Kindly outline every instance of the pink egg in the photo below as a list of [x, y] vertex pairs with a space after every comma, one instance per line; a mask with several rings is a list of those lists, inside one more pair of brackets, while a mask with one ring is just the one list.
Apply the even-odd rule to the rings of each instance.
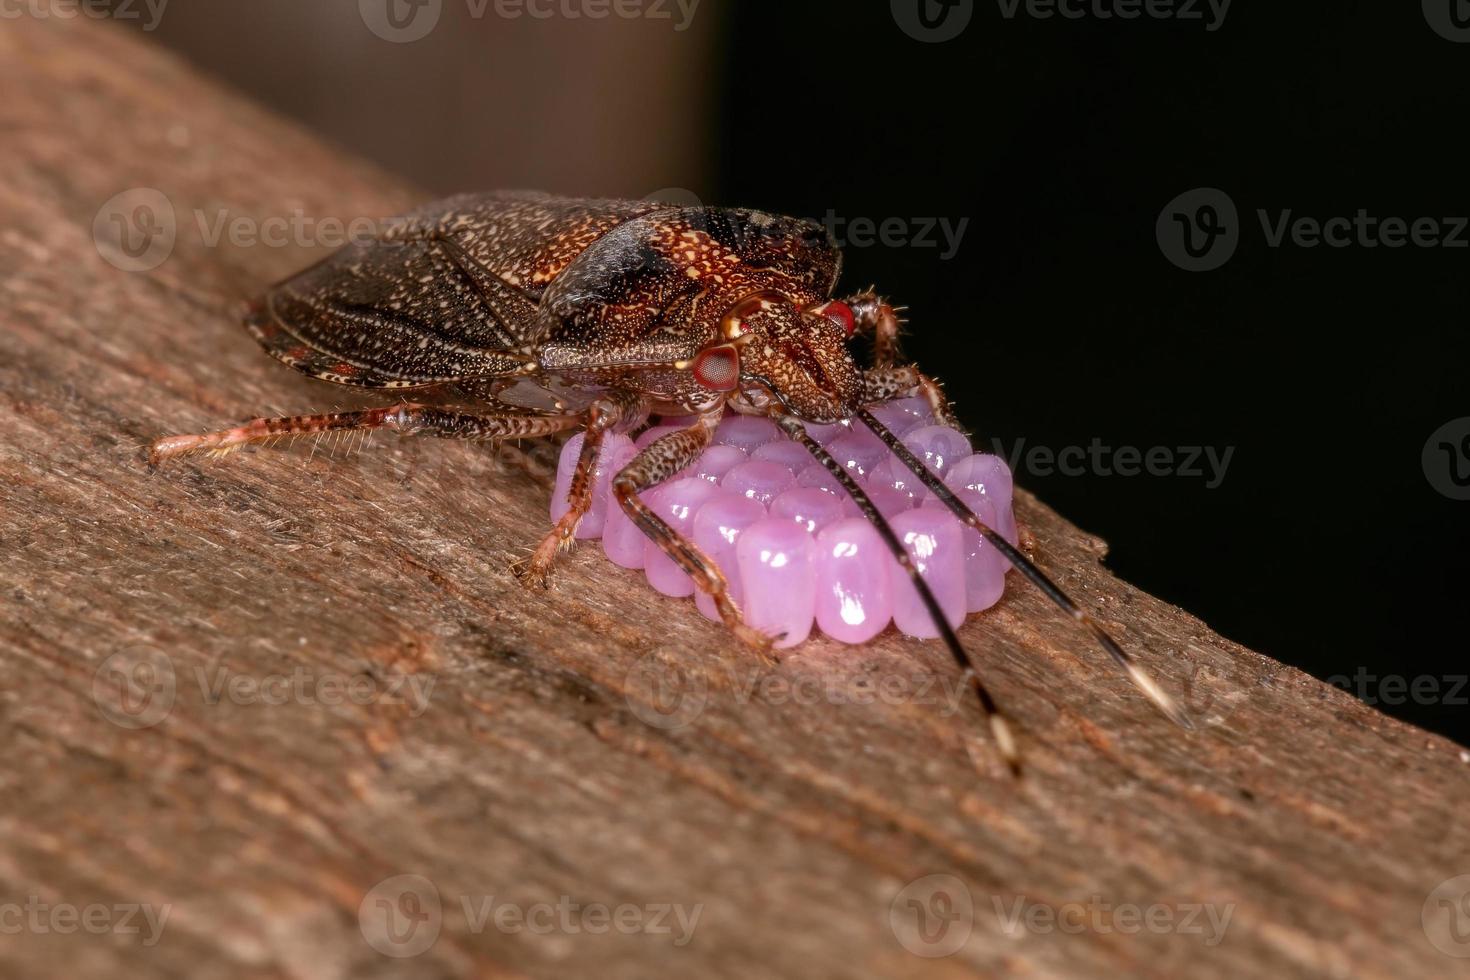
[[744, 591], [744, 619], [747, 624], [770, 635], [784, 634], [774, 644], [780, 648], [796, 646], [810, 634], [815, 612], [815, 547], [812, 536], [790, 519], [768, 517], [747, 527], [736, 541], [736, 555]]
[[[766, 517], [766, 508], [756, 500], [721, 489], [716, 494], [705, 501], [696, 512], [690, 539], [720, 570], [726, 578], [729, 596], [738, 607], [743, 606], [743, 590], [741, 574], [735, 551], [736, 542], [744, 529]], [[695, 594], [696, 606], [710, 620], [720, 620], [713, 598], [700, 590]]]
[[1009, 543], [1016, 547], [1019, 539], [1013, 508], [1014, 480], [1009, 467], [999, 456], [988, 454], [972, 454], [958, 461], [944, 475], [944, 482], [953, 489], [966, 489], [973, 490], [991, 500], [995, 510], [996, 528]]
[[842, 497], [846, 495], [846, 491], [841, 485], [835, 476], [819, 463], [814, 463], [799, 472], [796, 483], [800, 487], [815, 487]]
[[[639, 569], [643, 567], [646, 537], [643, 533], [627, 516], [611, 494], [602, 536], [602, 547], [608, 559], [625, 568]], [[626, 465], [636, 454], [636, 448], [630, 445], [617, 450], [608, 463], [614, 472]]]
[[[967, 603], [963, 543], [960, 525], [951, 515], [927, 507], [901, 513], [891, 519], [892, 528], [911, 556], [921, 576], [933, 593], [946, 620], [954, 627], [964, 620]], [[893, 616], [895, 624], [905, 634], [925, 639], [938, 637], [939, 631], [911, 578], [895, 561], [890, 567], [893, 596]]]
[[963, 434], [949, 427], [940, 425], [927, 425], [912, 430], [903, 436], [902, 442], [911, 450], [935, 473], [942, 476], [948, 468], [972, 453], [969, 441]]
[[774, 423], [764, 418], [734, 414], [727, 414], [718, 425], [714, 437], [714, 443], [734, 446], [750, 453], [760, 446], [777, 438], [781, 433]]
[[[688, 477], [657, 487], [645, 496], [645, 500], [651, 510], [677, 533], [686, 536], [690, 534], [695, 514], [700, 506], [721, 492], [715, 484], [697, 477]], [[690, 596], [695, 590], [692, 578], [651, 539], [645, 537], [644, 570], [650, 585], [663, 594], [674, 597]]]
[[782, 492], [794, 484], [795, 480], [789, 469], [782, 465], [768, 460], [750, 460], [731, 469], [720, 481], [721, 486], [743, 496], [751, 497], [766, 505]]
[[836, 495], [814, 487], [793, 487], [778, 495], [770, 505], [771, 516], [790, 518], [810, 533], [814, 533], [843, 516], [842, 502]]
[[921, 396], [907, 397], [870, 406], [869, 410], [883, 425], [895, 434], [901, 436], [914, 428], [933, 423], [933, 413], [927, 399]]
[[847, 422], [830, 424], [803, 423], [805, 430], [811, 437], [821, 445], [826, 446], [839, 437], [851, 431], [851, 425]]
[[889, 455], [889, 450], [872, 431], [865, 428], [847, 433], [835, 440], [826, 448], [839, 464], [856, 476], [864, 476], [881, 460]]
[[707, 448], [696, 462], [679, 474], [681, 476], [695, 476], [716, 483], [731, 469], [747, 460], [748, 456], [744, 451], [736, 447], [725, 445], [714, 445]]
[[[891, 487], [864, 483], [861, 487], [882, 515], [891, 518], [912, 508], [913, 502], [911, 497]], [[843, 512], [846, 516], [859, 517], [864, 515], [856, 502], [844, 491], [842, 495]]]
[[771, 441], [757, 448], [751, 455], [752, 459], [769, 461], [779, 463], [795, 474], [800, 472], [814, 461], [814, 458], [803, 445], [782, 435], [781, 438]]
[[[1010, 564], [982, 534], [971, 527], [961, 525], [967, 612], [974, 613], [988, 609], [1000, 599], [1004, 590], [1005, 576]], [[990, 500], [972, 490], [962, 489], [955, 492], [983, 523], [999, 532], [994, 506]], [[943, 504], [936, 500], [931, 500], [922, 505], [921, 509], [934, 511], [953, 520], [958, 521]]]
[[822, 632], [844, 643], [862, 643], [874, 637], [886, 627], [892, 618], [892, 590], [889, 567], [893, 559], [874, 528], [862, 518], [850, 518], [828, 525], [816, 537], [816, 575], [815, 620]]
[[[608, 464], [616, 455], [632, 446], [632, 441], [624, 434], [607, 432], [604, 436], [594, 471], [593, 495], [591, 507], [578, 525], [575, 537], [582, 540], [599, 538], [602, 534], [605, 526], [609, 494], [609, 482], [616, 471]], [[553, 522], [559, 520], [571, 508], [568, 496], [572, 480], [585, 438], [584, 433], [577, 433], [563, 446], [550, 505], [550, 515]]]

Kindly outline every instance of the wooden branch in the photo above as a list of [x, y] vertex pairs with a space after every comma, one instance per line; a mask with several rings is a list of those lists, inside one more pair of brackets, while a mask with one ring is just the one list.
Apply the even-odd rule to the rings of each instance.
[[[309, 241], [276, 247], [210, 239], [221, 218], [388, 216], [421, 196], [218, 88], [137, 38], [96, 22], [21, 17], [0, 29], [0, 353], [0, 542], [0, 661], [5, 759], [0, 771], [0, 969], [7, 975], [285, 976], [538, 974], [905, 975], [1396, 977], [1464, 975], [1453, 948], [1442, 882], [1470, 871], [1466, 753], [1211, 632], [1203, 623], [1116, 580], [1100, 565], [1105, 547], [1023, 493], [1019, 506], [1045, 564], [1182, 697], [1200, 728], [1182, 735], [1156, 714], [1077, 629], [1014, 577], [1006, 600], [962, 631], [1018, 727], [1029, 772], [1023, 783], [973, 769], [963, 739], [994, 756], [941, 648], [891, 636], [859, 649], [813, 640], [765, 672], [719, 628], [583, 547], [567, 559], [549, 593], [521, 589], [506, 566], [545, 526], [546, 489], [477, 446], [384, 438], [365, 448], [250, 452], [148, 472], [140, 450], [152, 438], [275, 411], [321, 410], [350, 403], [342, 391], [296, 376], [263, 356], [236, 321], [239, 300], [322, 253]], [[176, 239], [165, 261], [139, 273], [105, 244], [150, 201], [172, 210]], [[421, 929], [399, 947], [373, 930], [413, 913]], [[115, 904], [169, 912], [154, 944], [143, 912], [125, 924]], [[101, 935], [65, 921], [96, 902], [107, 908]], [[386, 957], [367, 940], [401, 953], [437, 928], [437, 942], [413, 958]], [[400, 899], [397, 874], [436, 892]], [[45, 905], [16, 932], [9, 909]]]

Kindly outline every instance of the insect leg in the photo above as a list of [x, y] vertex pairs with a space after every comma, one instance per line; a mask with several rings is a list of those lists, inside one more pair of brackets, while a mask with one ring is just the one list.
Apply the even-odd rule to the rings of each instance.
[[541, 437], [576, 427], [582, 420], [582, 414], [479, 414], [406, 403], [395, 406], [365, 410], [272, 418], [258, 418], [233, 428], [202, 434], [165, 437], [154, 442], [150, 450], [150, 462], [156, 465], [164, 460], [204, 452], [222, 455], [246, 445], [280, 436], [344, 430], [368, 430], [385, 428], [405, 434], [427, 433], [438, 437], [493, 440]]
[[899, 347], [899, 335], [903, 321], [897, 316], [902, 308], [895, 309], [870, 288], [843, 300], [854, 313], [854, 332], [859, 333], [871, 333], [873, 337], [873, 366], [877, 368], [891, 367], [903, 359]]
[[1012, 546], [998, 533], [986, 525], [899, 439], [865, 408], [855, 413], [958, 519], [978, 532], [1023, 575], [1056, 605], [1091, 632], [1113, 660], [1164, 715], [1186, 730], [1194, 727], [1187, 715], [1142, 666], [1137, 663], [1086, 611], [1082, 609], [1039, 568]]
[[950, 402], [938, 381], [922, 373], [915, 365], [901, 366], [873, 367], [863, 372], [864, 391], [862, 402], [868, 405], [921, 393], [929, 403], [937, 421], [952, 428], [961, 429]]
[[519, 572], [526, 584], [543, 588], [552, 564], [558, 552], [572, 545], [577, 527], [592, 505], [594, 486], [594, 472], [606, 432], [627, 416], [641, 416], [647, 412], [641, 395], [614, 391], [594, 401], [586, 411], [585, 435], [568, 492], [569, 509], [555, 524]]
[[975, 669], [973, 661], [949, 623], [927, 583], [920, 574], [911, 556], [875, 505], [854, 479], [849, 471], [807, 433], [802, 422], [793, 416], [777, 415], [773, 418], [792, 438], [803, 445], [844, 488], [863, 513], [912, 582], [953, 658], [962, 670], [966, 682], [973, 688], [997, 746], [1013, 775], [1020, 775], [1019, 754], [1009, 726]]
[[734, 631], [738, 639], [766, 656], [775, 639], [745, 624], [729, 595], [726, 579], [716, 564], [691, 542], [656, 515], [640, 498], [639, 494], [659, 484], [694, 462], [710, 443], [721, 413], [717, 411], [701, 417], [688, 428], [668, 434], [650, 443], [614, 477], [611, 488], [616, 501], [632, 521], [692, 578], [697, 588], [711, 596], [723, 622]]

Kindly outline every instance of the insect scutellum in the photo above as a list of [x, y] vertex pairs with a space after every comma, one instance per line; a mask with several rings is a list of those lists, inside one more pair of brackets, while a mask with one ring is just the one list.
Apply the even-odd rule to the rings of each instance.
[[[815, 222], [744, 209], [684, 207], [648, 201], [583, 200], [520, 192], [458, 196], [404, 215], [379, 241], [356, 242], [269, 290], [248, 312], [245, 326], [271, 355], [305, 374], [339, 384], [412, 393], [412, 399], [380, 409], [255, 420], [229, 430], [159, 439], [152, 447], [151, 462], [202, 451], [219, 453], [280, 435], [379, 428], [457, 438], [497, 440], [543, 437], [580, 428], [585, 434], [568, 494], [568, 509], [519, 570], [524, 581], [542, 586], [557, 554], [569, 546], [592, 500], [592, 477], [606, 433], [639, 427], [651, 414], [693, 416], [691, 423], [644, 446], [612, 479], [611, 493], [628, 517], [711, 597], [721, 618], [741, 639], [765, 655], [773, 640], [744, 623], [714, 562], [649, 508], [641, 496], [690, 465], [708, 445], [723, 411], [769, 416], [844, 487], [913, 583], [945, 643], [974, 689], [1005, 761], [1018, 772], [1016, 742], [928, 585], [876, 506], [848, 472], [806, 430], [806, 423], [866, 425], [933, 495], [1097, 638], [1141, 690], [1172, 720], [1189, 724], [1176, 705], [1103, 629], [1029, 560], [983, 522], [866, 407], [915, 393], [927, 399], [938, 422], [956, 425], [939, 385], [898, 355], [899, 312], [870, 289], [835, 300], [841, 253]], [[859, 334], [871, 338], [872, 362], [860, 367], [850, 342]]]

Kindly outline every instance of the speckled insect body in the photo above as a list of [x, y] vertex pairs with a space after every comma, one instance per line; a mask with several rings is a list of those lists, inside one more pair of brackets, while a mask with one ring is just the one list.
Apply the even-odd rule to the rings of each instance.
[[[1069, 614], [1094, 631], [1112, 657], [1167, 714], [1185, 724], [1173, 702], [1097, 625], [1025, 557], [984, 524], [865, 408], [875, 403], [922, 393], [942, 421], [953, 419], [937, 383], [898, 357], [896, 311], [871, 290], [833, 300], [842, 257], [822, 228], [812, 222], [750, 210], [685, 207], [647, 201], [580, 200], [525, 193], [461, 195], [426, 206], [395, 221], [375, 241], [353, 244], [274, 287], [250, 309], [245, 325], [271, 355], [305, 374], [339, 384], [403, 391], [411, 400], [381, 409], [257, 420], [220, 432], [164, 438], [153, 444], [152, 461], [200, 451], [223, 451], [283, 434], [372, 429], [494, 440], [542, 437], [576, 429], [586, 432], [566, 510], [520, 570], [523, 581], [542, 586], [558, 552], [569, 545], [592, 497], [592, 476], [604, 434], [638, 427], [651, 415], [692, 417], [688, 426], [649, 443], [612, 479], [612, 496], [629, 517], [714, 600], [721, 618], [745, 642], [766, 653], [772, 640], [743, 623], [718, 567], [645, 505], [641, 495], [689, 465], [704, 450], [725, 410], [769, 417], [830, 471], [873, 525], [910, 578], [977, 694], [1006, 760], [1017, 764], [1013, 738], [907, 552], [858, 484], [806, 431], [806, 424], [862, 420], [958, 519], [973, 527]], [[856, 334], [872, 337], [873, 363], [861, 367], [851, 348]]]

